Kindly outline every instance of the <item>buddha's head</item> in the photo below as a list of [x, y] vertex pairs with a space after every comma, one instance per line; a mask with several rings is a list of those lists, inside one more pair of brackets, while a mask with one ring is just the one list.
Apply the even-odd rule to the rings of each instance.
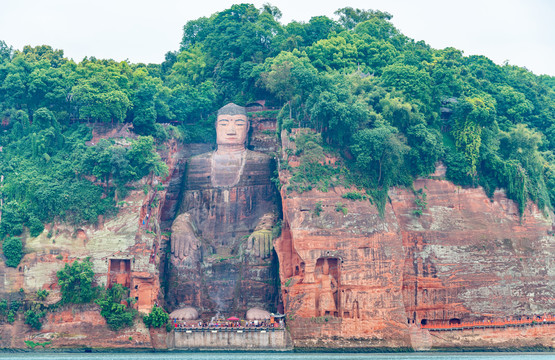
[[218, 110], [216, 123], [217, 141], [218, 146], [224, 145], [224, 147], [232, 147], [238, 149], [244, 149], [250, 124], [247, 117], [247, 113], [245, 108], [232, 103], [230, 103]]
[[324, 259], [323, 268], [322, 266], [323, 273], [324, 275], [328, 275], [329, 273], [329, 266], [328, 259], [326, 258]]

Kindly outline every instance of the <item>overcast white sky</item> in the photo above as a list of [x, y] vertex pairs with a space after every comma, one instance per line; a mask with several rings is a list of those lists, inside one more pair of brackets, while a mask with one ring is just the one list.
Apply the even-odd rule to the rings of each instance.
[[[57, 49], [62, 49], [67, 57], [80, 61], [86, 56], [94, 56], [98, 58], [111, 58], [119, 61], [127, 59], [132, 62], [161, 63], [166, 52], [178, 49], [182, 34], [182, 27], [188, 21], [220, 11], [243, 1], [207, 0], [201, 1], [155, 0], [0, 0], [0, 39], [17, 49], [21, 49], [24, 45], [50, 45]], [[416, 40], [423, 40], [438, 49], [450, 46], [463, 50], [465, 55], [481, 54], [501, 65], [506, 59], [511, 64], [525, 67], [537, 74], [555, 75], [555, 1], [549, 0], [320, 0], [307, 1], [297, 0], [249, 1], [258, 7], [267, 2], [279, 8], [283, 14], [281, 22], [285, 24], [292, 20], [307, 21], [313, 16], [326, 15], [333, 18], [333, 11], [346, 6], [386, 11], [393, 15], [392, 23], [403, 33]]]

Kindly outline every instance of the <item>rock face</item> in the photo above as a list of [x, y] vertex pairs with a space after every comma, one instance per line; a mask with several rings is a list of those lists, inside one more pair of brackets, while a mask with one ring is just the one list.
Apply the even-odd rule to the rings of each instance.
[[271, 270], [272, 254], [271, 219], [265, 223], [265, 219], [272, 216], [275, 211], [276, 198], [274, 187], [271, 182], [272, 166], [271, 158], [264, 154], [245, 150], [242, 159], [225, 158], [219, 159], [212, 153], [201, 154], [188, 159], [184, 190], [181, 196], [181, 213], [172, 224], [172, 252], [168, 291], [165, 298], [171, 307], [192, 306], [202, 311], [204, 317], [220, 312], [227, 314], [238, 311], [243, 312], [254, 306], [275, 306], [276, 291]]
[[[422, 323], [430, 324], [461, 320], [494, 319], [553, 313], [555, 293], [555, 271], [553, 265], [555, 241], [552, 231], [552, 218], [530, 203], [521, 219], [514, 203], [499, 190], [491, 201], [481, 188], [462, 189], [445, 180], [435, 179], [422, 179], [415, 182], [414, 189], [422, 189], [427, 195], [427, 207], [420, 216], [415, 213], [415, 196], [413, 190], [391, 189], [383, 218], [369, 201], [351, 201], [340, 196], [348, 190], [337, 188], [325, 193], [314, 191], [298, 194], [281, 192], [283, 205], [283, 231], [275, 246], [279, 257], [283, 300], [295, 347], [411, 347], [425, 337], [426, 347], [445, 347], [445, 343], [412, 329]], [[505, 342], [490, 333], [491, 341], [482, 339], [474, 343], [465, 336], [461, 346], [506, 346], [553, 345], [554, 336], [542, 337]], [[288, 180], [288, 172], [282, 172], [282, 183]]]
[[[56, 273], [65, 263], [91, 256], [97, 285], [121, 284], [130, 288], [138, 310], [148, 312], [157, 301], [170, 310], [193, 306], [203, 320], [218, 313], [240, 316], [253, 307], [285, 313], [294, 347], [437, 349], [455, 347], [512, 347], [535, 346], [555, 347], [555, 325], [445, 332], [439, 338], [419, 325], [552, 314], [555, 308], [555, 240], [552, 214], [539, 211], [531, 202], [521, 216], [515, 204], [499, 190], [490, 200], [480, 188], [464, 189], [444, 180], [441, 170], [428, 179], [416, 179], [414, 188], [426, 194], [426, 207], [416, 215], [415, 191], [392, 188], [382, 217], [368, 200], [352, 201], [341, 196], [352, 189], [336, 188], [323, 192], [286, 193], [284, 186], [278, 197], [272, 184], [273, 164], [269, 156], [247, 151], [243, 162], [223, 165], [212, 158], [209, 144], [183, 146], [171, 140], [162, 156], [171, 171], [168, 179], [143, 178], [120, 204], [119, 214], [110, 220], [100, 219], [96, 225], [77, 229], [63, 224], [52, 224], [37, 238], [24, 238], [26, 254], [17, 268], [8, 268], [0, 261], [0, 297], [14, 301], [29, 297], [40, 289], [49, 289], [48, 303], [55, 303], [60, 297]], [[141, 322], [117, 333], [109, 331], [95, 304], [72, 308], [68, 305], [46, 315], [41, 331], [31, 331], [20, 312], [14, 323], [0, 325], [0, 347], [25, 348], [24, 340], [52, 342], [51, 347], [166, 347], [166, 331], [148, 331]], [[275, 144], [262, 135], [272, 126], [259, 121], [256, 145], [262, 150], [275, 149]], [[274, 239], [271, 230], [281, 199], [282, 227], [281, 237]], [[98, 131], [94, 139], [127, 133], [127, 129]], [[235, 179], [227, 169], [240, 165], [240, 176]], [[280, 182], [287, 183], [290, 173], [281, 170]], [[160, 284], [165, 284], [165, 305]], [[29, 308], [32, 302], [28, 298], [22, 307]], [[168, 257], [165, 249], [175, 250]], [[276, 280], [282, 284], [278, 294]]]
[[413, 214], [414, 195], [412, 191], [396, 189], [390, 193], [391, 203], [399, 221], [405, 254], [405, 263], [403, 275], [403, 295], [408, 319], [417, 323], [463, 319], [466, 321], [535, 315], [553, 312], [555, 295], [555, 270], [553, 263], [555, 252], [555, 240], [552, 234], [552, 218], [541, 213], [534, 204], [529, 203], [521, 219], [514, 202], [506, 198], [503, 192], [498, 191], [490, 201], [481, 188], [462, 189], [447, 181], [428, 179], [422, 179], [415, 182], [414, 189], [422, 189], [427, 195], [428, 206], [420, 217]]
[[[176, 170], [182, 148], [174, 141], [167, 143], [167, 151], [161, 154], [169, 169], [171, 175], [166, 179], [145, 178], [132, 185], [137, 190], [130, 190], [126, 198], [120, 200], [117, 216], [110, 219], [99, 218], [97, 224], [75, 228], [71, 225], [55, 223], [49, 224], [44, 232], [35, 238], [24, 237], [26, 254], [17, 268], [5, 268], [3, 262], [0, 268], [4, 281], [0, 282], [0, 297], [15, 300], [24, 300], [22, 310], [26, 310], [33, 306], [37, 290], [46, 289], [50, 292], [46, 300], [50, 305], [61, 299], [56, 274], [65, 264], [90, 257], [95, 273], [95, 285], [103, 287], [118, 283], [130, 288], [130, 297], [135, 299], [134, 307], [141, 312], [149, 312], [154, 304], [160, 301], [160, 264], [165, 252], [161, 251], [163, 240], [160, 229], [160, 200], [165, 198], [169, 182]], [[22, 313], [13, 325], [3, 324], [0, 328], [1, 336], [0, 347], [26, 348], [24, 340], [32, 340], [36, 342], [52, 341], [51, 347], [152, 347], [151, 335], [142, 323], [136, 322], [134, 327], [115, 333], [108, 329], [97, 305], [91, 304], [84, 307], [66, 305], [47, 315], [43, 320], [43, 328], [39, 331], [33, 331], [25, 324]], [[110, 131], [104, 131], [105, 137], [116, 136], [126, 133], [127, 125], [120, 126]]]
[[[386, 206], [384, 218], [380, 217], [376, 208], [367, 201], [348, 202], [347, 213], [337, 211], [337, 203], [349, 201], [341, 198], [344, 189], [336, 189], [325, 193], [314, 191], [287, 195], [282, 189], [283, 209], [283, 222], [282, 235], [275, 245], [280, 261], [280, 274], [282, 282], [283, 299], [293, 340], [296, 346], [389, 347], [409, 347], [410, 343], [403, 299], [402, 280], [405, 263], [401, 232], [391, 205]], [[322, 210], [319, 214], [315, 210], [318, 202]]]

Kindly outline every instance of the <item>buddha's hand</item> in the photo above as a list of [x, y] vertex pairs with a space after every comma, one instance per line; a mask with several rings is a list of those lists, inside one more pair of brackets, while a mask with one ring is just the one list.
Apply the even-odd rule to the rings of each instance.
[[194, 256], [199, 247], [199, 239], [197, 238], [194, 224], [189, 213], [185, 213], [178, 216], [174, 221], [172, 225], [171, 244], [171, 249], [172, 257], [181, 260], [192, 257]]

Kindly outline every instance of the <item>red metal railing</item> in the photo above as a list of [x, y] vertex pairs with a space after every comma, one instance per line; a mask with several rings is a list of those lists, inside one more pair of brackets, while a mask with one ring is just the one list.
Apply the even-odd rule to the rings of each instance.
[[431, 324], [421, 325], [421, 328], [433, 331], [435, 330], [439, 331], [444, 330], [459, 330], [479, 328], [492, 328], [512, 326], [534, 325], [555, 324], [555, 316], [551, 315], [545, 315], [547, 316], [542, 316], [518, 320], [504, 320], [484, 321], [462, 322], [458, 324]]

